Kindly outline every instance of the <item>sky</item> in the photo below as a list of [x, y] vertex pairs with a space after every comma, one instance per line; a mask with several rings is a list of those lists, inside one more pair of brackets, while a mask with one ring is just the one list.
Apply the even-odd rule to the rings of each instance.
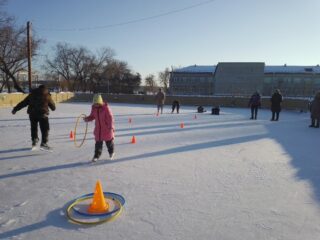
[[[30, 20], [36, 35], [46, 41], [40, 49], [40, 55], [51, 55], [53, 51], [53, 46], [59, 42], [66, 42], [76, 46], [85, 46], [94, 52], [102, 47], [110, 47], [116, 51], [116, 58], [127, 62], [133, 71], [139, 72], [144, 77], [150, 74], [156, 74], [168, 67], [182, 67], [195, 64], [200, 65], [214, 65], [220, 62], [247, 62], [254, 61], [264, 62], [268, 65], [315, 65], [320, 64], [320, 33], [318, 26], [320, 19], [320, 0], [314, 0], [175, 0], [53, 0], [8, 0], [6, 8], [8, 13], [15, 16], [18, 24], [25, 24]], [[111, 26], [120, 23], [156, 16], [169, 12], [174, 12], [163, 16], [152, 18], [130, 24]], [[44, 59], [40, 57], [36, 64], [39, 69]]]

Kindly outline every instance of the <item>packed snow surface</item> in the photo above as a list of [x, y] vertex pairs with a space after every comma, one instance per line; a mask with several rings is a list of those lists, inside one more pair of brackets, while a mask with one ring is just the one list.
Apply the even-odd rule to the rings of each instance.
[[[29, 121], [25, 109], [12, 116], [10, 108], [0, 109], [0, 239], [66, 239], [70, 240], [91, 239], [194, 239], [245, 240], [269, 239], [312, 240], [320, 239], [320, 129], [309, 128], [309, 113], [285, 112], [281, 113], [279, 122], [270, 122], [270, 110], [259, 110], [258, 120], [249, 120], [249, 109], [223, 108], [220, 116], [215, 116], [208, 113], [195, 115], [195, 107], [182, 107], [180, 114], [171, 114], [168, 106], [164, 114], [157, 117], [153, 106], [122, 104], [110, 104], [115, 117], [116, 135], [115, 143], [116, 151], [115, 159], [110, 161], [105, 146], [101, 159], [95, 164], [89, 164], [94, 152], [93, 123], [89, 123], [88, 137], [84, 145], [77, 149], [69, 138], [69, 133], [74, 128], [76, 117], [83, 113], [90, 113], [90, 104], [69, 104], [57, 104], [57, 111], [50, 113], [50, 138], [49, 143], [54, 149], [53, 153], [38, 151], [29, 151], [31, 146]], [[121, 194], [126, 200], [124, 211], [115, 221], [89, 227], [69, 223], [65, 215], [65, 210], [68, 203], [79, 196], [93, 192], [97, 179], [100, 179], [104, 190]], [[76, 138], [82, 138], [85, 124], [81, 120]], [[137, 144], [129, 144], [133, 135], [137, 138]], [[179, 128], [183, 121], [185, 128]], [[127, 122], [130, 117], [133, 123]]]

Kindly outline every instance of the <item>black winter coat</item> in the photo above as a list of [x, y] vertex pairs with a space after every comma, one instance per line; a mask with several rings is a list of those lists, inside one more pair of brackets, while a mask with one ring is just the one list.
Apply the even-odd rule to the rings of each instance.
[[33, 90], [32, 91], [23, 101], [22, 101], [15, 106], [13, 110], [18, 111], [23, 108], [27, 106], [28, 106], [27, 113], [32, 117], [40, 117], [38, 118], [48, 117], [49, 113], [49, 108], [53, 111], [56, 109], [55, 104], [51, 97], [50, 92], [49, 94], [46, 90], [45, 92], [38, 88]]
[[320, 119], [320, 94], [317, 94], [313, 101], [312, 100], [311, 107], [311, 118], [313, 118]]
[[271, 98], [271, 111], [274, 112], [280, 112], [281, 110], [282, 95], [279, 93], [274, 93]]
[[249, 107], [260, 107], [261, 105], [261, 99], [260, 94], [256, 93], [252, 95], [249, 101]]

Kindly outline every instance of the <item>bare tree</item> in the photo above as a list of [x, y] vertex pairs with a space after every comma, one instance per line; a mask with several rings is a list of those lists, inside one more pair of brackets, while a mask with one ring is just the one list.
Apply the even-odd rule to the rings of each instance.
[[[17, 72], [21, 69], [26, 67], [27, 63], [27, 42], [26, 29], [23, 27], [18, 28], [14, 25], [12, 21], [6, 22], [8, 23], [0, 25], [0, 33], [1, 31], [0, 40], [0, 71], [4, 72], [5, 78], [5, 82], [10, 92], [10, 87], [9, 80], [12, 80], [14, 88], [18, 91], [24, 92], [17, 80], [15, 76]], [[41, 42], [41, 40], [34, 37], [32, 40], [32, 56], [35, 56]]]
[[101, 48], [97, 53], [96, 55], [92, 55], [88, 62], [87, 61], [86, 67], [87, 77], [85, 83], [86, 90], [89, 84], [89, 90], [93, 92], [96, 88], [98, 84], [99, 86], [104, 79], [104, 75], [105, 69], [108, 64], [112, 61], [115, 54], [113, 50], [110, 48]]
[[55, 48], [55, 55], [53, 59], [47, 59], [47, 63], [46, 65], [48, 72], [54, 73], [60, 75], [63, 79], [69, 83], [69, 89], [73, 91], [109, 92], [118, 93], [132, 93], [135, 88], [140, 85], [141, 77], [138, 73], [133, 73], [126, 62], [114, 59], [115, 52], [109, 48], [102, 48], [94, 54], [84, 47], [72, 47], [71, 45], [59, 43]]
[[72, 67], [72, 63], [70, 57], [72, 50], [70, 46], [68, 44], [58, 43], [55, 47], [54, 52], [55, 50], [55, 55], [51, 61], [49, 58], [46, 61], [46, 66], [47, 71], [51, 73], [55, 73], [63, 77], [64, 80], [68, 83], [69, 87], [71, 87], [71, 83], [69, 83], [73, 80], [74, 76], [74, 73]]
[[145, 79], [145, 83], [146, 91], [149, 92], [155, 92], [157, 87], [157, 85], [155, 80], [155, 76], [152, 74], [148, 75]]
[[105, 79], [107, 82], [108, 88], [108, 92], [119, 93], [123, 92], [122, 91], [124, 76], [130, 72], [129, 67], [128, 69], [128, 64], [125, 62], [114, 59], [115, 60], [110, 61], [106, 67], [105, 66], [104, 73]]
[[96, 55], [91, 53], [87, 48], [83, 47], [74, 47], [68, 44], [64, 43], [58, 43], [55, 47], [55, 55], [53, 59], [47, 59], [46, 63], [46, 67], [48, 72], [52, 72], [57, 74], [63, 77], [67, 81], [69, 85], [69, 89], [73, 91], [82, 91], [84, 92], [91, 89], [92, 85], [99, 81], [100, 76], [103, 72], [105, 67], [108, 63], [112, 61], [114, 54], [113, 50], [109, 48], [104, 48], [100, 49]]
[[109, 93], [133, 93], [135, 89], [140, 86], [141, 81], [141, 77], [139, 73], [134, 73], [130, 68], [126, 62], [114, 59], [110, 61], [105, 67], [103, 72], [100, 76], [100, 81], [96, 85], [96, 91], [101, 91], [103, 90]]
[[167, 92], [169, 86], [170, 72], [169, 68], [167, 68], [163, 71], [158, 73], [158, 75], [159, 81], [162, 87], [163, 87], [165, 92]]
[[8, 16], [8, 15], [3, 9], [7, 2], [7, 0], [0, 0], [0, 28], [1, 26], [1, 25], [6, 24], [13, 20], [13, 17]]

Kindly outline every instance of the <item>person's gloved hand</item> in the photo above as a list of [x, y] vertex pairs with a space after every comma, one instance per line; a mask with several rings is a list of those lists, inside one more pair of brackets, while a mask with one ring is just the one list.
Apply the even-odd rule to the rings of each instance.
[[14, 108], [11, 113], [14, 115], [15, 113], [16, 115], [16, 111], [17, 112]]

